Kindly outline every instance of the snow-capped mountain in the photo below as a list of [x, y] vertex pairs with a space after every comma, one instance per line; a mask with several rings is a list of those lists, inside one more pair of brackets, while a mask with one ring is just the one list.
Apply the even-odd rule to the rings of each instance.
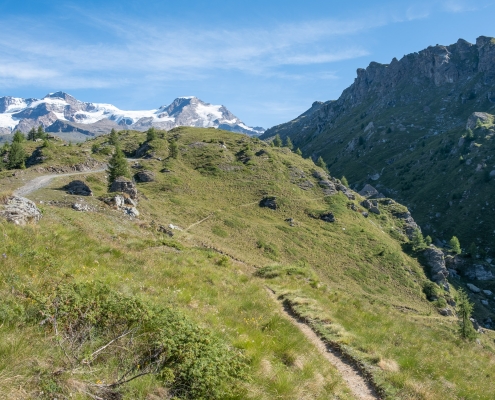
[[9, 134], [17, 130], [26, 133], [33, 127], [43, 126], [47, 132], [77, 132], [93, 136], [109, 132], [113, 128], [120, 129], [124, 128], [144, 131], [152, 127], [168, 130], [178, 126], [212, 127], [250, 135], [261, 135], [265, 129], [258, 127], [248, 127], [225, 107], [206, 103], [195, 97], [180, 97], [174, 100], [170, 105], [151, 110], [131, 111], [121, 110], [110, 104], [81, 102], [65, 92], [57, 92], [46, 95], [43, 99], [6, 97], [0, 97], [0, 134]]

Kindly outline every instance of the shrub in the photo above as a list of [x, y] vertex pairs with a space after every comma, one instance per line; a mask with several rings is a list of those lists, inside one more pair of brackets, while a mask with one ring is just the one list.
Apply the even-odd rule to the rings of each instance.
[[99, 393], [117, 389], [126, 383], [145, 375], [153, 375], [171, 389], [172, 394], [185, 399], [221, 399], [231, 397], [236, 391], [236, 381], [245, 377], [245, 359], [239, 352], [231, 349], [217, 339], [207, 330], [199, 327], [179, 312], [169, 308], [154, 307], [133, 296], [122, 295], [104, 284], [98, 282], [61, 284], [43, 293], [27, 293], [28, 298], [37, 302], [31, 313], [35, 322], [48, 328], [51, 322], [56, 331], [67, 358], [71, 360], [72, 368], [93, 370], [99, 366], [115, 366], [112, 374], [117, 377], [112, 383], [95, 385]]

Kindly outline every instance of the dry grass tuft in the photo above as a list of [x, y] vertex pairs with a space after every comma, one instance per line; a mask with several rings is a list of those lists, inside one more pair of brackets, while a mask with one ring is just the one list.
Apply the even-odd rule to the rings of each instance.
[[397, 362], [393, 360], [387, 359], [381, 359], [378, 363], [377, 365], [384, 371], [393, 372], [399, 372], [400, 368]]

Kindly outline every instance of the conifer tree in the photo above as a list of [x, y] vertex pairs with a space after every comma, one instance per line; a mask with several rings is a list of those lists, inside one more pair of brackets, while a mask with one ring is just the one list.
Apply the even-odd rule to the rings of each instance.
[[468, 248], [468, 253], [471, 258], [475, 258], [478, 252], [478, 249], [475, 243], [473, 241]]
[[302, 156], [302, 152], [299, 147], [298, 149], [297, 147], [297, 149], [295, 153], [300, 156]]
[[293, 148], [294, 147], [292, 142], [289, 136], [287, 136], [286, 141], [285, 147], [289, 148], [291, 151]]
[[412, 235], [412, 242], [413, 250], [416, 251], [424, 249], [426, 246], [425, 240], [420, 230], [419, 229], [415, 229]]
[[461, 250], [460, 243], [457, 237], [455, 236], [454, 235], [451, 239], [450, 238], [449, 245], [454, 253], [459, 254], [461, 253]]
[[178, 147], [176, 140], [171, 140], [169, 144], [169, 157], [172, 158], [177, 159], [179, 154]]
[[146, 133], [147, 135], [147, 140], [148, 142], [156, 139], [157, 137], [156, 131], [154, 127], [152, 127], [148, 129]]
[[36, 133], [36, 138], [44, 139], [46, 135], [44, 131], [44, 129], [42, 125], [39, 125], [39, 126]]
[[10, 169], [20, 168], [23, 169], [25, 168], [25, 164], [26, 154], [23, 147], [21, 143], [15, 140], [10, 147], [9, 154], [8, 152], [7, 167]]
[[35, 141], [36, 139], [36, 130], [33, 126], [33, 129], [32, 127], [28, 134], [27, 139], [31, 141]]
[[426, 246], [430, 246], [432, 244], [432, 240], [431, 236], [428, 235], [425, 239], [425, 242]]
[[107, 171], [108, 175], [108, 181], [109, 187], [114, 180], [118, 177], [122, 176], [130, 179], [130, 173], [127, 161], [124, 154], [121, 149], [117, 141], [114, 153], [109, 162]]
[[283, 144], [279, 134], [276, 134], [273, 140], [273, 145], [276, 147], [282, 147], [282, 143]]
[[466, 339], [474, 339], [476, 336], [476, 332], [470, 319], [473, 308], [473, 304], [469, 301], [469, 297], [463, 289], [458, 290], [457, 303], [457, 310], [459, 321], [459, 332], [462, 337]]
[[328, 168], [325, 162], [321, 156], [317, 159], [316, 165], [324, 169], [328, 174], [329, 172]]
[[19, 143], [23, 143], [21, 142], [25, 141], [25, 136], [22, 132], [18, 131], [16, 131], [13, 137], [13, 142]]
[[349, 184], [345, 176], [343, 176], [342, 175], [341, 182], [344, 186], [349, 187]]
[[109, 142], [112, 146], [113, 145], [117, 146], [118, 144], [118, 136], [116, 131], [112, 127], [111, 133], [110, 131]]

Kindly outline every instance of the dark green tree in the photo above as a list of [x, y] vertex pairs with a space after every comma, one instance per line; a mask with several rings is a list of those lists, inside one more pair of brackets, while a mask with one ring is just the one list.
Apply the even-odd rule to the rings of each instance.
[[273, 140], [273, 145], [276, 147], [282, 147], [282, 143], [283, 144], [279, 134], [276, 134]]
[[302, 152], [299, 147], [298, 149], [297, 147], [297, 149], [295, 153], [300, 156], [302, 156]]
[[43, 139], [47, 136], [46, 135], [44, 129], [42, 125], [39, 125], [39, 126], [36, 133], [36, 138]]
[[464, 290], [460, 289], [457, 296], [456, 301], [457, 305], [457, 312], [459, 320], [459, 332], [462, 337], [466, 339], [473, 340], [476, 336], [476, 332], [470, 319], [473, 309], [473, 305], [470, 301], [468, 296]]
[[478, 253], [478, 249], [475, 243], [473, 241], [468, 248], [468, 253], [471, 258], [475, 258]]
[[327, 165], [321, 156], [317, 159], [316, 165], [320, 167], [326, 171], [328, 174], [329, 172]]
[[35, 128], [33, 126], [29, 132], [27, 136], [27, 139], [31, 141], [35, 141], [36, 139], [36, 133], [37, 133]]
[[291, 151], [293, 148], [294, 147], [292, 142], [289, 136], [287, 136], [286, 140], [285, 147], [289, 148]]
[[25, 135], [22, 132], [18, 131], [17, 130], [14, 134], [13, 138], [13, 142], [20, 143], [24, 142], [26, 138], [25, 139]]
[[109, 187], [114, 180], [118, 177], [122, 176], [130, 179], [130, 172], [127, 161], [124, 154], [121, 149], [117, 141], [114, 153], [109, 161], [107, 173], [108, 173], [108, 181]]
[[176, 140], [171, 140], [169, 144], [169, 157], [172, 158], [177, 159], [179, 154], [178, 144], [177, 144]]
[[156, 139], [157, 138], [157, 134], [155, 129], [156, 128], [152, 127], [148, 129], [146, 133], [147, 135], [147, 140], [148, 142]]
[[118, 144], [118, 135], [116, 131], [112, 127], [112, 129], [110, 133], [109, 140], [108, 140], [111, 145], [113, 145], [117, 146]]
[[475, 137], [473, 132], [469, 127], [466, 132], [466, 135], [465, 136], [468, 141], [471, 141], [475, 139]]
[[10, 147], [8, 155], [7, 164], [7, 168], [12, 169], [20, 168], [23, 169], [25, 168], [25, 164], [26, 154], [24, 149], [21, 143], [15, 140]]
[[349, 187], [349, 184], [345, 176], [343, 176], [342, 175], [341, 182], [344, 186]]
[[432, 244], [432, 240], [431, 236], [428, 235], [425, 239], [425, 242], [426, 246], [430, 246]]
[[461, 253], [461, 249], [459, 239], [455, 236], [454, 236], [450, 239], [449, 243], [449, 247], [450, 245], [452, 251], [456, 254], [460, 254]]

